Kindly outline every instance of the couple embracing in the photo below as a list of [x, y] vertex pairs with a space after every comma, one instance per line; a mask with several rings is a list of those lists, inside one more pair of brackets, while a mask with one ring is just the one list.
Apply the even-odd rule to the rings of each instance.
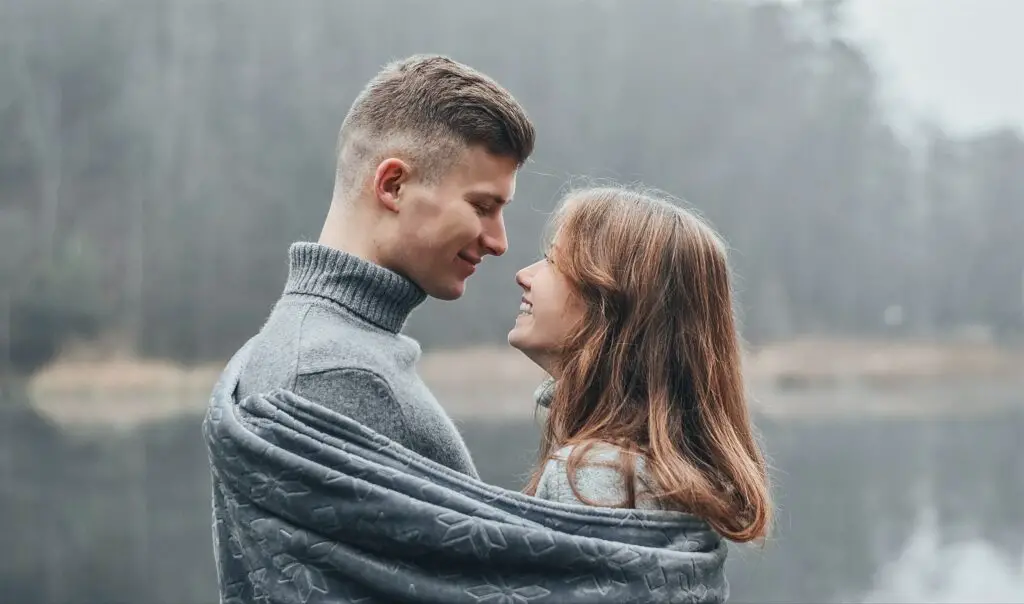
[[724, 571], [726, 541], [749, 542], [766, 536], [772, 512], [765, 463], [756, 441], [747, 408], [725, 245], [699, 217], [657, 194], [630, 188], [607, 187], [573, 190], [557, 205], [544, 258], [515, 274], [523, 296], [507, 341], [551, 375], [534, 393], [546, 415], [539, 461], [520, 493], [480, 482], [469, 452], [453, 423], [415, 371], [420, 346], [401, 332], [408, 317], [427, 297], [456, 301], [485, 256], [500, 256], [509, 247], [502, 214], [513, 198], [517, 173], [534, 150], [535, 128], [518, 102], [490, 77], [445, 57], [420, 55], [387, 65], [357, 96], [340, 130], [334, 195], [318, 241], [291, 244], [287, 284], [262, 329], [233, 356], [214, 390], [203, 428], [212, 466], [214, 538], [221, 602], [322, 602], [723, 602], [729, 596]]

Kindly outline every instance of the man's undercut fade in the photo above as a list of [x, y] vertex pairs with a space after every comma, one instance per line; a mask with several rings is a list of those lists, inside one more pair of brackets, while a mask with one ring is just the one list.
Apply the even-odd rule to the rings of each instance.
[[436, 183], [442, 178], [467, 147], [480, 146], [493, 155], [513, 159], [520, 168], [532, 153], [535, 140], [535, 129], [524, 109], [509, 92], [483, 73], [441, 55], [417, 55], [386, 65], [364, 88], [353, 103], [342, 125], [338, 139], [337, 180], [343, 191], [351, 192], [377, 163], [390, 156], [396, 156], [410, 163], [414, 171], [426, 181]]

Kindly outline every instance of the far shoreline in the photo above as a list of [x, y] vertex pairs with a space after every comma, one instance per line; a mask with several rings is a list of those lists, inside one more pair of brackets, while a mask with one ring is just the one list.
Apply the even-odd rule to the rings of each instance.
[[[985, 399], [1024, 405], [1024, 352], [983, 343], [936, 343], [889, 340], [807, 338], [761, 346], [746, 356], [745, 365], [752, 410], [769, 416], [904, 415], [956, 411], [963, 406], [948, 397], [958, 395], [980, 401], [972, 407], [985, 407]], [[28, 384], [34, 406], [62, 425], [96, 424], [133, 425], [180, 414], [201, 413], [223, 363], [206, 363], [193, 368], [158, 360], [140, 360], [125, 356], [91, 357], [80, 354], [62, 359], [41, 370]], [[426, 352], [419, 363], [420, 374], [449, 413], [458, 419], [497, 418], [533, 418], [532, 390], [547, 376], [518, 352], [507, 347], [481, 346]]]

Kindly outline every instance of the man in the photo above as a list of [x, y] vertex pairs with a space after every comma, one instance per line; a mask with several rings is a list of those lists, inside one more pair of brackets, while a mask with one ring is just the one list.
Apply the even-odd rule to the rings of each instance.
[[517, 171], [532, 153], [536, 133], [529, 117], [511, 94], [481, 72], [441, 56], [416, 56], [387, 65], [356, 98], [341, 127], [333, 198], [318, 243], [300, 242], [289, 247], [290, 270], [283, 294], [260, 332], [243, 349], [246, 355], [238, 380], [237, 400], [281, 387], [350, 417], [418, 453], [466, 475], [477, 476], [470, 455], [454, 425], [416, 373], [419, 344], [400, 333], [409, 315], [428, 295], [446, 301], [461, 297], [466, 281], [486, 255], [503, 255], [508, 245], [501, 212], [514, 195]]

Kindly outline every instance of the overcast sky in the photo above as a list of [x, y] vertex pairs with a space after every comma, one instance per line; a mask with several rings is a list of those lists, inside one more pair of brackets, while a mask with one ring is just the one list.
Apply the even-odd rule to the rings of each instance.
[[850, 0], [850, 13], [853, 35], [866, 41], [886, 82], [886, 94], [901, 121], [914, 116], [934, 118], [952, 130], [964, 132], [1010, 123], [1024, 130], [1024, 0]]

